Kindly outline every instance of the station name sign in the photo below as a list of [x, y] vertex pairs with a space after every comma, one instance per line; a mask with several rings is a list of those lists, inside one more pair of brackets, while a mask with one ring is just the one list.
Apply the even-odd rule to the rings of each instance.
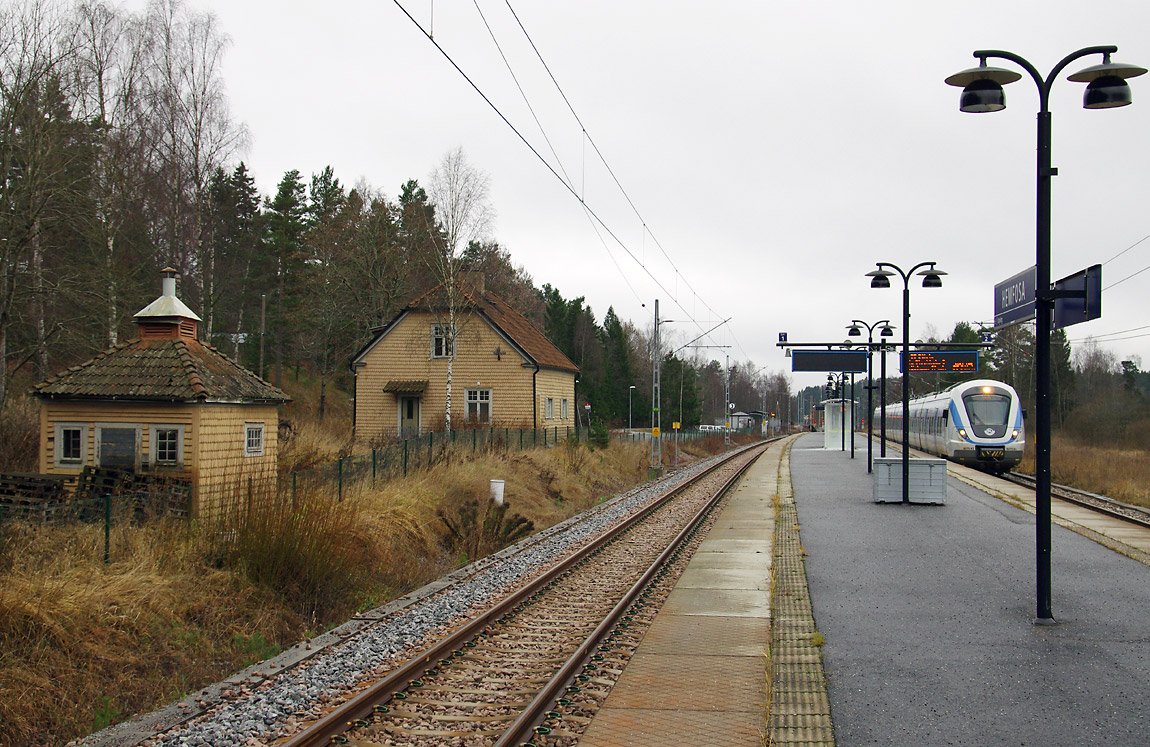
[[804, 350], [796, 349], [791, 351], [792, 367], [792, 372], [841, 372], [860, 373], [867, 371], [867, 353], [863, 350]]
[[1036, 313], [1035, 303], [1036, 295], [1036, 266], [1033, 266], [994, 286], [994, 317], [995, 327], [1001, 327], [1018, 322], [1028, 321], [1034, 318]]
[[[978, 350], [962, 351], [951, 350], [943, 351], [911, 351], [907, 354], [901, 356], [901, 370], [913, 372], [958, 372], [973, 373], [979, 371]], [[906, 357], [909, 356], [909, 368]]]

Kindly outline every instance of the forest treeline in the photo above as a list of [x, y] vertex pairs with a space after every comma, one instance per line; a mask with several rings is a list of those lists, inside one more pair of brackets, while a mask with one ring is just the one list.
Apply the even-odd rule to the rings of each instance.
[[[413, 297], [464, 272], [483, 272], [487, 286], [533, 320], [580, 368], [579, 398], [603, 421], [650, 424], [652, 336], [607, 310], [600, 322], [581, 296], [566, 298], [552, 285], [538, 286], [491, 235], [486, 175], [471, 166], [460, 149], [447, 153], [426, 182], [405, 181], [394, 200], [365, 182], [348, 188], [330, 168], [308, 176], [288, 170], [270, 195], [261, 194], [240, 155], [248, 135], [229, 110], [220, 67], [227, 42], [214, 17], [176, 0], [154, 0], [140, 14], [90, 0], [73, 4], [28, 0], [0, 8], [0, 240], [0, 409], [13, 393], [9, 382], [40, 380], [135, 335], [132, 315], [157, 295], [160, 269], [170, 266], [181, 272], [178, 295], [202, 317], [201, 338], [278, 385], [288, 368], [349, 389], [348, 362], [375, 326], [386, 322]], [[723, 416], [725, 365], [696, 356], [669, 355], [664, 349], [663, 412], [689, 426]], [[786, 379], [743, 363], [731, 367], [732, 397], [742, 410], [788, 396]]]
[[[220, 68], [227, 40], [214, 17], [176, 0], [153, 0], [138, 14], [106, 3], [21, 0], [0, 5], [0, 272], [0, 415], [13, 394], [134, 334], [132, 315], [156, 296], [160, 269], [170, 266], [181, 272], [179, 295], [202, 317], [201, 338], [274, 383], [281, 384], [285, 370], [301, 371], [350, 392], [348, 361], [376, 327], [421, 293], [464, 272], [483, 272], [486, 286], [525, 314], [580, 367], [579, 403], [592, 402], [594, 417], [616, 424], [650, 425], [653, 357], [651, 324], [640, 329], [608, 308], [599, 319], [581, 295], [536, 282], [492, 235], [486, 175], [469, 164], [462, 150], [449, 151], [426, 180], [408, 179], [393, 198], [364, 181], [348, 187], [329, 167], [314, 175], [287, 170], [272, 194], [262, 194], [241, 159], [248, 133], [230, 112]], [[1147, 416], [1148, 377], [1138, 360], [1123, 360], [1089, 342], [1072, 353], [1062, 332], [1053, 336], [1054, 424], [1094, 440], [1137, 437]], [[744, 361], [728, 366], [678, 341], [660, 346], [663, 425], [722, 422], [728, 385], [737, 409], [799, 414], [800, 397], [791, 396], [788, 377]], [[1031, 409], [1034, 332], [1024, 325], [1001, 331], [983, 361], [982, 374], [1014, 384]], [[944, 377], [911, 376], [915, 392], [945, 387]], [[978, 341], [976, 329], [960, 324], [948, 340]]]

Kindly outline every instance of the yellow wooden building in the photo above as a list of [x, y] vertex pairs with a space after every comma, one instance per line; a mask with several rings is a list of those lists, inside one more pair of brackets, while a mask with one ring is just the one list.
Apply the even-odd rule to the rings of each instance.
[[48, 474], [77, 474], [87, 465], [166, 474], [193, 482], [192, 511], [195, 516], [214, 513], [224, 502], [237, 498], [247, 499], [251, 490], [274, 491], [277, 472], [278, 407], [290, 399], [284, 393], [197, 338], [199, 318], [175, 296], [176, 270], [163, 270], [162, 295], [135, 315], [139, 335], [37, 385], [33, 392], [40, 400], [40, 472]]
[[[531, 428], [572, 428], [576, 425], [575, 390], [579, 368], [524, 317], [495, 294], [485, 290], [482, 276], [470, 275], [460, 284], [451, 304], [442, 285], [415, 299], [386, 325], [372, 329], [373, 337], [354, 357], [351, 364], [355, 375], [355, 437], [361, 444], [443, 430], [446, 420], [448, 360], [452, 358], [451, 425], [454, 430], [462, 427]], [[450, 306], [455, 308], [454, 335], [447, 334], [451, 326]]]

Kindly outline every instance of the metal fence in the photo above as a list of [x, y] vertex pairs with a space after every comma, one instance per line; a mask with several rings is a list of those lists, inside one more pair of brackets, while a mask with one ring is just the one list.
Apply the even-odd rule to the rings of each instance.
[[[341, 458], [332, 463], [305, 470], [293, 471], [281, 488], [291, 491], [292, 497], [301, 491], [334, 488], [340, 501], [351, 486], [367, 481], [372, 485], [396, 477], [405, 476], [414, 471], [425, 470], [453, 456], [465, 453], [522, 451], [552, 447], [569, 441], [587, 443], [589, 429], [566, 426], [540, 429], [487, 428], [432, 432], [400, 441], [364, 454]], [[650, 431], [609, 431], [610, 441], [650, 442]], [[684, 431], [677, 436], [683, 442], [716, 436], [712, 433]], [[662, 437], [664, 447], [674, 444], [674, 436], [664, 433]]]

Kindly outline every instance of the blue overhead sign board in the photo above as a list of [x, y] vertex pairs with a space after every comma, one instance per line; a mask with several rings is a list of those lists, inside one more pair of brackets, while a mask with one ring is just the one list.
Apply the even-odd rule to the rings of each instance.
[[867, 353], [863, 350], [804, 350], [796, 349], [791, 351], [793, 372], [841, 372], [858, 373], [867, 371]]
[[1028, 321], [1035, 318], [1036, 267], [1033, 266], [994, 286], [994, 319], [995, 327], [1002, 327], [1018, 322]]
[[1059, 293], [1068, 291], [1070, 295], [1055, 297], [1051, 328], [1058, 329], [1101, 317], [1101, 265], [1094, 265], [1079, 272], [1055, 282], [1053, 290]]

